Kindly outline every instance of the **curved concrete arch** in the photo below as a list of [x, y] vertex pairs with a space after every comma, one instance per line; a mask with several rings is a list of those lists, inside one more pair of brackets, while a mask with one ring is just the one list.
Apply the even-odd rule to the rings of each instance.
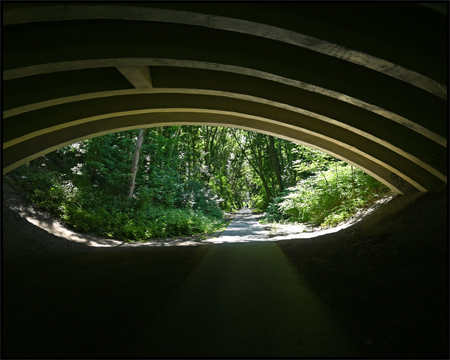
[[[133, 107], [133, 110], [120, 108], [120, 112], [106, 114], [101, 107], [109, 108], [108, 104], [96, 105], [100, 109], [96, 114], [90, 113], [88, 117], [82, 118], [76, 112], [76, 108], [68, 109], [64, 112], [72, 113], [73, 120], [69, 121], [60, 119], [60, 111], [53, 109], [53, 115], [48, 112], [44, 115], [46, 119], [54, 120], [53, 126], [48, 129], [44, 128], [36, 131], [33, 137], [29, 137], [20, 142], [7, 146], [4, 150], [23, 148], [27, 151], [33, 151], [37, 147], [41, 150], [46, 141], [41, 141], [42, 136], [52, 136], [52, 134], [65, 129], [70, 133], [75, 126], [85, 126], [86, 130], [91, 126], [98, 126], [99, 120], [105, 123], [108, 119], [121, 118], [126, 123], [137, 115], [183, 113], [196, 113], [203, 114], [203, 119], [196, 121], [210, 125], [215, 125], [209, 118], [214, 115], [221, 114], [232, 115], [246, 122], [258, 120], [259, 128], [254, 126], [253, 130], [264, 131], [276, 136], [289, 134], [298, 131], [299, 136], [303, 137], [307, 134], [314, 136], [315, 140], [325, 139], [329, 144], [325, 151], [334, 153], [338, 152], [334, 149], [337, 145], [342, 153], [342, 148], [346, 148], [350, 151], [345, 160], [355, 162], [353, 156], [365, 157], [375, 164], [382, 166], [398, 175], [406, 180], [419, 190], [424, 191], [435, 184], [430, 183], [428, 178], [424, 176], [419, 176], [410, 170], [395, 152], [381, 149], [374, 144], [366, 143], [362, 150], [358, 147], [349, 145], [348, 141], [339, 141], [340, 136], [331, 133], [327, 135], [322, 132], [317, 131], [317, 125], [309, 124], [307, 117], [301, 127], [299, 123], [289, 124], [288, 119], [268, 118], [252, 114], [226, 110], [212, 110], [217, 107], [202, 109], [194, 106], [202, 104], [205, 99], [193, 99], [192, 97], [183, 101], [179, 99], [174, 102], [193, 105], [189, 108], [179, 109], [168, 106], [164, 108], [143, 109], [138, 106]], [[153, 103], [160, 105], [170, 99], [159, 98], [159, 101]], [[152, 102], [146, 98], [139, 99], [141, 103]], [[16, 165], [6, 164], [10, 168]], [[87, 115], [84, 110], [79, 113]], [[384, 151], [384, 157], [379, 155]], [[270, 128], [277, 129], [270, 132]], [[33, 142], [27, 141], [34, 138]], [[113, 102], [114, 99], [107, 99]], [[130, 101], [124, 104], [129, 105]], [[84, 107], [91, 108], [89, 105]]]
[[[4, 9], [3, 116], [3, 168], [5, 173], [28, 160], [76, 139], [135, 126], [153, 126], [158, 121], [150, 113], [167, 117], [164, 124], [195, 123], [246, 128], [293, 140], [325, 151], [360, 167], [400, 193], [417, 190], [426, 191], [443, 186], [447, 183], [447, 135], [446, 68], [442, 66], [443, 54], [438, 36], [443, 24], [442, 17], [424, 7], [408, 5], [399, 15], [405, 22], [401, 35], [387, 4], [368, 9], [341, 12], [342, 19], [330, 18], [333, 26], [348, 20], [348, 28], [329, 28], [330, 17], [321, 22], [321, 11], [330, 13], [324, 5], [284, 5], [282, 17], [256, 6], [252, 13], [241, 11], [240, 4], [219, 6], [206, 2], [204, 11], [188, 4], [66, 5], [41, 4], [9, 5]], [[439, 25], [435, 31], [432, 27], [419, 39], [412, 16], [420, 14], [421, 25]], [[377, 17], [387, 15], [384, 25], [393, 35], [388, 37], [377, 25]], [[306, 20], [310, 14], [315, 20], [304, 26], [298, 22], [299, 14], [288, 9], [302, 10], [301, 19]], [[389, 50], [384, 50], [381, 41], [385, 41]], [[70, 135], [76, 129], [81, 136]], [[358, 34], [353, 40], [348, 33]]]
[[397, 170], [385, 164], [381, 164], [378, 159], [368, 156], [355, 148], [350, 148], [347, 144], [336, 142], [333, 138], [328, 138], [305, 129], [292, 129], [279, 122], [254, 116], [215, 110], [195, 109], [152, 109], [152, 110], [124, 112], [93, 117], [72, 122], [72, 126], [60, 127], [51, 132], [47, 132], [29, 139], [20, 144], [14, 145], [5, 149], [4, 153], [18, 154], [18, 163], [22, 164], [35, 158], [75, 142], [94, 137], [114, 132], [145, 127], [180, 125], [222, 126], [250, 130], [271, 135], [318, 149], [354, 165], [375, 177], [399, 194], [414, 191], [409, 183], [413, 182], [415, 187], [420, 190], [426, 191], [421, 185], [412, 181], [408, 181], [397, 174]]
[[[218, 91], [194, 89], [161, 89], [148, 88], [146, 89], [137, 89], [85, 94], [59, 99], [50, 100], [46, 102], [25, 106], [25, 109], [14, 109], [10, 112], [4, 111], [4, 119], [31, 111], [48, 108], [48, 107], [69, 104], [75, 102], [82, 105], [82, 100], [90, 100], [104, 98], [114, 99], [118, 96], [123, 96], [161, 94], [170, 94], [175, 95], [180, 94], [208, 96], [211, 97], [226, 97], [232, 99], [241, 100], [252, 103], [256, 103], [289, 111], [325, 122], [343, 128], [356, 134], [364, 137], [387, 148], [395, 153], [405, 157], [436, 176], [444, 182], [448, 181], [446, 175], [442, 173], [422, 160], [393, 145], [387, 141], [345, 123], [299, 108], [265, 99], [255, 97], [247, 95], [229, 93], [222, 91]], [[88, 122], [99, 118], [95, 117], [86, 119], [76, 120], [47, 128], [38, 130], [15, 138], [9, 141], [5, 141], [3, 145], [4, 149], [27, 140], [33, 137], [61, 129], [62, 128]], [[296, 129], [301, 127], [301, 121], [294, 124], [286, 121], [283, 125]], [[108, 113], [103, 117], [109, 117]], [[422, 190], [424, 187], [418, 187]]]
[[[116, 67], [161, 66], [210, 70], [243, 75], [259, 78], [295, 87], [335, 99], [374, 113], [402, 125], [427, 137], [442, 146], [447, 147], [447, 139], [417, 123], [393, 112], [341, 93], [303, 82], [282, 77], [269, 73], [252, 69], [230, 65], [215, 63], [210, 63], [188, 60], [166, 59], [157, 59], [153, 58], [145, 59], [132, 58], [128, 59], [105, 59], [85, 60], [44, 64], [36, 65], [28, 67], [9, 70], [3, 72], [4, 80], [12, 80], [28, 76], [34, 76], [58, 72], [107, 67]], [[3, 114], [4, 117], [14, 116], [23, 112], [39, 108], [39, 105], [33, 105], [26, 107], [25, 106], [4, 111]], [[51, 105], [52, 101], [47, 103]]]
[[[435, 118], [443, 115], [446, 110], [445, 101], [415, 87], [360, 66], [301, 48], [247, 35], [240, 35], [227, 31], [210, 30], [199, 27], [189, 27], [164, 23], [135, 23], [127, 21], [116, 24], [104, 23], [84, 23], [82, 28], [71, 22], [62, 24], [58, 22], [41, 27], [33, 28], [36, 37], [48, 39], [44, 43], [31, 41], [28, 33], [24, 30], [16, 32], [17, 42], [35, 54], [37, 64], [54, 63], [48, 59], [52, 52], [60, 61], [69, 60], [83, 60], [105, 58], [100, 56], [107, 53], [114, 58], [120, 58], [133, 52], [133, 57], [153, 54], [159, 57], [210, 63], [217, 63], [269, 74], [325, 89], [371, 104], [399, 115], [445, 137], [446, 133], [441, 126], [435, 129], [436, 124]], [[15, 49], [15, 42], [5, 41], [4, 47], [11, 50], [12, 55], [4, 60], [4, 69], [8, 71], [12, 68], [26, 68], [32, 64], [32, 57], [23, 57], [20, 49]], [[420, 111], [411, 111], [409, 98], [420, 105]], [[146, 31], [150, 33], [159, 31], [164, 32], [164, 37], [145, 36]], [[86, 53], [80, 53], [75, 49], [86, 48]], [[264, 49], [275, 46], [272, 53]], [[308, 70], [315, 66], [319, 68], [313, 72]], [[237, 51], [234, 45], [240, 43], [240, 47]], [[252, 50], [246, 53], [247, 48]], [[177, 55], [172, 57], [166, 55]]]
[[175, 10], [152, 8], [138, 8], [130, 6], [117, 6], [113, 7], [102, 5], [84, 7], [79, 5], [75, 6], [67, 5], [59, 5], [48, 8], [33, 8], [13, 10], [7, 12], [4, 18], [5, 25], [13, 25], [37, 22], [85, 20], [103, 20], [107, 19], [122, 20], [167, 22], [198, 26], [243, 33], [286, 43], [301, 47], [362, 66], [411, 84], [442, 98], [447, 99], [447, 86], [411, 70], [402, 67], [374, 56], [350, 49], [309, 36], [273, 26], [242, 20], [206, 14]]

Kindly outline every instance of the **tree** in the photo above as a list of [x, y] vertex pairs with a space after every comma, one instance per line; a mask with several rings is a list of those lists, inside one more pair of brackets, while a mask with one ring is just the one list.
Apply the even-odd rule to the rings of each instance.
[[372, 178], [358, 170], [318, 151], [264, 134], [224, 127], [168, 126], [115, 133], [79, 142], [58, 150], [17, 169], [15, 182], [23, 185], [22, 189], [36, 204], [56, 213], [64, 222], [81, 230], [117, 239], [142, 240], [158, 237], [187, 235], [209, 231], [223, 218], [221, 210], [228, 211], [243, 207], [247, 200], [252, 206], [265, 211], [275, 220], [311, 221], [317, 224], [333, 224], [346, 218], [368, 198], [375, 199], [384, 188]]
[[284, 190], [284, 186], [283, 181], [281, 175], [282, 171], [281, 170], [280, 162], [278, 158], [277, 152], [275, 148], [274, 136], [268, 136], [269, 142], [269, 147], [271, 160], [272, 164], [277, 180], [279, 188], [280, 193]]
[[[237, 136], [235, 131], [231, 131], [242, 153], [245, 157], [252, 168], [259, 177], [263, 185], [268, 201], [273, 197], [267, 178], [267, 173], [264, 168], [263, 161], [263, 150], [256, 134], [255, 137], [251, 136], [249, 132], [246, 132], [246, 140], [251, 140], [248, 142], [244, 141], [247, 145], [245, 149], [241, 141]], [[247, 153], [246, 149], [249, 149], [254, 161], [252, 161]]]
[[138, 168], [139, 157], [141, 148], [143, 143], [146, 129], [140, 129], [139, 132], [136, 142], [135, 150], [131, 168], [131, 173], [129, 183], [129, 187], [128, 198], [132, 199], [135, 186], [135, 181]]

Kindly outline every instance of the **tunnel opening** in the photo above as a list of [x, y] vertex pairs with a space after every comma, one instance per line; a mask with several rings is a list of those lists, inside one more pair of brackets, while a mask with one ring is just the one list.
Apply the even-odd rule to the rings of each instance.
[[[39, 209], [48, 211], [72, 230], [84, 232], [105, 238], [97, 244], [116, 244], [120, 241], [145, 241], [154, 244], [165, 243], [164, 238], [172, 238], [168, 243], [181, 242], [173, 239], [194, 235], [200, 238], [216, 233], [237, 209], [252, 208], [267, 229], [290, 224], [291, 236], [309, 237], [324, 233], [323, 228], [331, 228], [335, 231], [356, 222], [372, 203], [385, 202], [396, 194], [374, 178], [353, 166], [320, 151], [262, 133], [226, 127], [182, 126], [164, 126], [114, 133], [77, 142], [40, 157], [8, 174], [8, 183], [17, 186]], [[72, 233], [72, 237], [81, 242], [81, 237]]]
[[[448, 358], [448, 148], [448, 63], [447, 55], [448, 3], [319, 3], [252, 4], [120, 3], [110, 4], [2, 3], [3, 111], [3, 178], [28, 162], [75, 142], [127, 129], [171, 125], [210, 125], [252, 130], [298, 142], [337, 157], [370, 174], [399, 195], [351, 227], [313, 239], [280, 240], [273, 247], [287, 256], [301, 275], [342, 324], [368, 358]], [[238, 252], [251, 243], [198, 246], [156, 246], [136, 249], [119, 246], [108, 251], [91, 246], [57, 248], [43, 245], [62, 240], [51, 236], [7, 208], [8, 196], [3, 197], [2, 280], [2, 357], [129, 357], [138, 336], [144, 336], [159, 312], [214, 246]], [[293, 350], [304, 338], [294, 338], [294, 347], [286, 346], [281, 335], [278, 351], [269, 352], [272, 341], [265, 342], [248, 356], [312, 355], [304, 349]], [[189, 326], [161, 332], [172, 342], [162, 355], [169, 355], [185, 334], [198, 334]], [[261, 309], [263, 295], [256, 289], [252, 301], [243, 301], [235, 291], [232, 301], [248, 305], [249, 314]], [[226, 289], [221, 273], [228, 271], [226, 257], [217, 262], [221, 271], [211, 281], [218, 294]], [[195, 354], [216, 342], [203, 340], [215, 331], [209, 331], [188, 344]], [[257, 329], [283, 335], [284, 323], [273, 327], [268, 320]], [[225, 309], [230, 305], [219, 294], [212, 308]], [[279, 282], [263, 277], [259, 284], [277, 289]], [[203, 309], [207, 302], [200, 292], [195, 301]], [[264, 321], [274, 313], [270, 306], [261, 312]], [[225, 354], [216, 348], [207, 358]], [[231, 333], [236, 334], [245, 327], [236, 325]], [[237, 271], [231, 279], [241, 281], [241, 274]], [[260, 266], [270, 270], [270, 260]]]

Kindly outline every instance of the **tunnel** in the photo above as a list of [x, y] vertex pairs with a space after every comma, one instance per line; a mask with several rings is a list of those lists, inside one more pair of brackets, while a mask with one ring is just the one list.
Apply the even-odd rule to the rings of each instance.
[[397, 193], [425, 192], [445, 186], [447, 182], [447, 31], [446, 7], [442, 4], [363, 4], [314, 4], [310, 3], [264, 4], [163, 3], [111, 4], [52, 3], [20, 4], [3, 4], [3, 174], [35, 158], [74, 142], [108, 133], [137, 128], [178, 124], [227, 126], [258, 131], [300, 143], [318, 149], [354, 165], [381, 181]]
[[[338, 234], [328, 234], [319, 240], [287, 241], [278, 246], [307, 279], [320, 284], [312, 290], [341, 317], [360, 347], [375, 357], [401, 357], [448, 358], [448, 237], [447, 184], [448, 162], [448, 3], [444, 2], [228, 2], [112, 2], [108, 3], [60, 2], [2, 2], [2, 93], [3, 175], [41, 156], [78, 141], [125, 130], [174, 125], [222, 126], [256, 131], [315, 148], [355, 166], [389, 187], [397, 197], [366, 220]], [[2, 354], [8, 357], [129, 357], [128, 347], [148, 325], [146, 321], [162, 309], [207, 251], [202, 247], [165, 247], [118, 252], [101, 249], [47, 252], [41, 240], [50, 236], [3, 205], [3, 299], [2, 303], [4, 343]], [[143, 283], [153, 292], [149, 295], [140, 290]], [[14, 248], [16, 239], [26, 246]], [[54, 243], [62, 243], [59, 237], [50, 237]]]

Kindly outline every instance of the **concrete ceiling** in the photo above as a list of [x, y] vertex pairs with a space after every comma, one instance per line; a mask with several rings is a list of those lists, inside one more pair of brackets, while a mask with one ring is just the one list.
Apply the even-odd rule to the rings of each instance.
[[314, 147], [346, 161], [369, 173], [400, 194], [418, 191], [424, 192], [442, 187], [447, 183], [447, 140], [448, 120], [447, 85], [448, 57], [448, 3], [425, 4], [397, 2], [319, 3], [63, 3], [2, 3], [3, 93], [3, 174], [37, 157], [74, 142], [108, 133], [136, 128], [178, 124], [227, 126], [258, 131]]

